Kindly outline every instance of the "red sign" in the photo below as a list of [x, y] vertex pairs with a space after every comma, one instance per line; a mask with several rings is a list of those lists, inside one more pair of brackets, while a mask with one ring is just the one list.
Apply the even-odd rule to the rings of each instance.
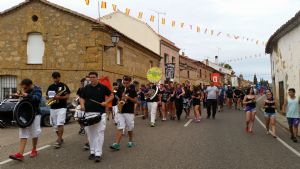
[[221, 85], [220, 78], [220, 74], [218, 73], [213, 73], [212, 76], [212, 80], [215, 86], [220, 86]]

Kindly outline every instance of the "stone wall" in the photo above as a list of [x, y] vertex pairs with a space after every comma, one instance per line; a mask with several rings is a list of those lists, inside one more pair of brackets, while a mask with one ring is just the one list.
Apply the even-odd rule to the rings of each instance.
[[[107, 51], [103, 51], [103, 45], [111, 45], [111, 39], [110, 35], [112, 30], [95, 28], [96, 23], [71, 13], [63, 11], [54, 7], [36, 1], [31, 2], [0, 16], [0, 75], [16, 75], [18, 84], [22, 78], [30, 78], [45, 91], [52, 82], [51, 75], [52, 71], [60, 71], [62, 75], [62, 81], [66, 83], [74, 94], [80, 85], [79, 81], [83, 77], [90, 71], [95, 71], [99, 72], [101, 76], [109, 76], [112, 81], [123, 76], [124, 74], [133, 76], [137, 81], [145, 82], [146, 78], [146, 73], [150, 66], [150, 61], [155, 65], [159, 65], [160, 60], [159, 56], [122, 35], [118, 46], [123, 50], [122, 55], [123, 65], [116, 65], [116, 48], [112, 48]], [[29, 33], [37, 32], [42, 34], [45, 45], [45, 52], [43, 58], [43, 63], [35, 65], [31, 64], [27, 64], [27, 39]], [[34, 22], [31, 17], [35, 14], [38, 18], [38, 21]]]

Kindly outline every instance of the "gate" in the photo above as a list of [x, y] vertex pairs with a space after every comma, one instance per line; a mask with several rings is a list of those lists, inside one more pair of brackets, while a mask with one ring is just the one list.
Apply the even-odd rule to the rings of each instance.
[[2, 101], [2, 100], [10, 98], [11, 94], [16, 93], [17, 91], [16, 76], [0, 76], [0, 101]]

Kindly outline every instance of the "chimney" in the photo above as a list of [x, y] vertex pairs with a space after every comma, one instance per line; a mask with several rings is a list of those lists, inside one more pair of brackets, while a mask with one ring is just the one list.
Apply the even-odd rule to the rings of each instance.
[[218, 56], [215, 56], [215, 64], [219, 65], [218, 64]]
[[205, 62], [208, 67], [209, 65], [209, 60], [207, 59], [206, 58]]
[[182, 52], [182, 56], [185, 56], [185, 52], [183, 50]]

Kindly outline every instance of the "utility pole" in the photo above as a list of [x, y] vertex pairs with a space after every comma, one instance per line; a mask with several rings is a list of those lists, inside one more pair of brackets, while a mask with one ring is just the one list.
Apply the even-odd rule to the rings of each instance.
[[158, 23], [157, 22], [158, 26], [158, 31], [157, 29], [159, 35], [160, 33], [160, 15], [166, 15], [166, 13], [164, 12], [159, 11], [155, 10], [151, 10], [151, 9], [149, 10], [156, 13], [158, 18], [157, 17]]

